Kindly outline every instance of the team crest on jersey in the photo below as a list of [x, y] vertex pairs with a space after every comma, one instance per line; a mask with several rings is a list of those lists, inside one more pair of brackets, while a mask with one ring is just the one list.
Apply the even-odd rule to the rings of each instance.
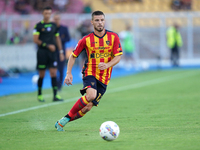
[[51, 27], [49, 27], [48, 26], [47, 31], [51, 31]]
[[106, 41], [106, 44], [109, 45], [110, 43], [110, 41]]

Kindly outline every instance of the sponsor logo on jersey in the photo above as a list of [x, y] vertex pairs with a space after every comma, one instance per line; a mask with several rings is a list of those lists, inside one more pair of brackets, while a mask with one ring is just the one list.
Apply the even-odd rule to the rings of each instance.
[[105, 53], [94, 53], [90, 54], [90, 58], [107, 58], [112, 56], [111, 52], [107, 52]]
[[93, 47], [93, 50], [99, 50], [112, 49], [109, 47], [105, 47], [101, 46], [99, 47]]

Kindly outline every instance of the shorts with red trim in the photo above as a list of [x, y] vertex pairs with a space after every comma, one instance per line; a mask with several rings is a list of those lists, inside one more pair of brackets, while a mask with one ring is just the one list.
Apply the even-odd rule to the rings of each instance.
[[104, 84], [98, 80], [93, 76], [87, 76], [83, 78], [83, 89], [80, 90], [81, 94], [83, 95], [85, 94], [87, 89], [90, 88], [96, 89], [97, 90], [97, 94], [96, 98], [92, 101], [95, 106], [98, 106], [100, 100], [106, 91], [107, 85]]

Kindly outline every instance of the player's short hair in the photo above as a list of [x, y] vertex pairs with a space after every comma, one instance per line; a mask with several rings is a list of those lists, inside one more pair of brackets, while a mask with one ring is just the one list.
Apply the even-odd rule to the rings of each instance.
[[43, 11], [47, 10], [51, 10], [53, 9], [49, 6], [47, 6], [43, 8]]
[[103, 15], [105, 17], [104, 13], [101, 11], [94, 11], [92, 14], [92, 20], [94, 16], [99, 15]]

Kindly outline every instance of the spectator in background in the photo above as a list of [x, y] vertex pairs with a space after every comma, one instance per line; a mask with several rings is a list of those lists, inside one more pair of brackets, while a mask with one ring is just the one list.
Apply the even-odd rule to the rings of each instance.
[[171, 6], [173, 10], [177, 11], [181, 9], [181, 1], [179, 0], [172, 0], [172, 2]]
[[179, 31], [179, 27], [178, 24], [175, 23], [174, 25], [168, 28], [166, 35], [167, 41], [167, 45], [168, 47], [171, 51], [171, 60], [172, 66], [179, 66], [179, 56], [180, 58], [179, 50], [180, 48], [183, 44], [181, 35]]
[[182, 9], [187, 10], [191, 10], [192, 2], [192, 0], [182, 0]]
[[[82, 38], [91, 32], [92, 32], [92, 30], [90, 20], [85, 20], [85, 21], [81, 23], [79, 27], [77, 29], [80, 33], [81, 34], [81, 38]], [[79, 62], [81, 69], [83, 67], [85, 60], [87, 57], [86, 51], [84, 50], [83, 50], [80, 55], [80, 64]]]
[[43, 11], [43, 8], [46, 6], [53, 6], [53, 0], [35, 0], [34, 3], [34, 4], [33, 8], [38, 11]]
[[83, 9], [83, 13], [92, 13], [92, 10], [91, 3], [87, 2], [89, 3], [86, 3]]
[[54, 5], [55, 9], [56, 9], [61, 12], [67, 11], [66, 10], [66, 8], [69, 3], [69, 0], [54, 0]]
[[[60, 14], [58, 13], [57, 12], [54, 16], [54, 21], [56, 24], [58, 28], [58, 30], [62, 44], [62, 47], [64, 51], [64, 56], [66, 56], [66, 52], [65, 53], [66, 49], [66, 42], [70, 41], [70, 37], [68, 29], [68, 27], [66, 26], [61, 25], [60, 20], [61, 22]], [[58, 68], [59, 76], [56, 77], [58, 77], [57, 80], [58, 90], [61, 90], [62, 86], [63, 80], [64, 69], [66, 61], [66, 57], [65, 58], [62, 62], [59, 58], [59, 54], [60, 56], [58, 48], [56, 48], [57, 56]]]
[[23, 15], [29, 14], [29, 11], [26, 7], [27, 4], [26, 4], [25, 0], [16, 0], [15, 5], [16, 6], [14, 6], [16, 11]]
[[125, 61], [126, 62], [125, 65], [126, 68], [129, 69], [132, 67], [133, 67], [134, 61], [134, 53], [135, 49], [134, 38], [131, 28], [131, 26], [129, 25], [127, 25], [125, 30], [120, 32], [119, 35], [120, 38], [122, 43], [122, 50], [123, 48], [125, 55], [124, 53], [124, 58], [123, 58]]
[[23, 40], [23, 39], [20, 35], [18, 31], [15, 31], [13, 35], [6, 43], [9, 45], [16, 44], [20, 44], [24, 43]]

